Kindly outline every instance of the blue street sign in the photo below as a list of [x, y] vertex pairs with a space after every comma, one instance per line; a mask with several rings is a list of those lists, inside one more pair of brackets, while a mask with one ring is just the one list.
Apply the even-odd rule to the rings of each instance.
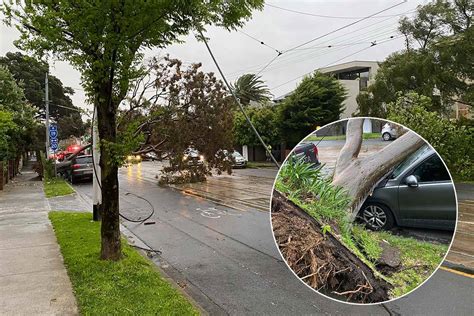
[[59, 147], [58, 138], [58, 133], [57, 126], [53, 124], [52, 123], [49, 127], [50, 146], [50, 148], [54, 151], [56, 151]]

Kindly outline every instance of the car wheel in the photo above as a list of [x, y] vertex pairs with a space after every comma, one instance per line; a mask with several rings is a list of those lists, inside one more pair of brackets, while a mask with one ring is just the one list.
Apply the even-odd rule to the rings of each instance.
[[391, 137], [390, 133], [386, 132], [382, 135], [383, 140], [387, 141], [391, 140], [392, 137]]
[[394, 218], [389, 208], [384, 205], [376, 203], [363, 204], [364, 205], [359, 213], [359, 217], [369, 229], [376, 230], [386, 230], [392, 228], [394, 225]]

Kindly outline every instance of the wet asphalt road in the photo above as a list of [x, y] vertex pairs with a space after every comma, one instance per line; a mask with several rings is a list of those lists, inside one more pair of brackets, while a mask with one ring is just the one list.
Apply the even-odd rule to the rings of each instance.
[[[131, 192], [149, 200], [154, 207], [155, 213], [151, 220], [155, 221], [156, 225], [146, 225], [123, 222], [125, 226], [150, 247], [163, 251], [163, 255], [153, 260], [175, 280], [180, 282], [185, 291], [211, 314], [272, 314], [276, 315], [301, 314], [360, 315], [469, 315], [473, 307], [473, 279], [441, 270], [420, 289], [406, 297], [385, 305], [363, 306], [348, 305], [327, 299], [314, 292], [301, 283], [283, 263], [273, 242], [268, 213], [255, 210], [240, 211], [215, 204], [210, 201], [167, 188], [162, 188], [156, 185], [156, 181], [141, 175], [138, 169], [129, 168], [120, 170], [121, 212], [130, 217], [146, 216], [150, 210], [149, 204], [133, 195], [125, 195], [126, 192]], [[92, 185], [85, 182], [74, 187], [86, 200], [90, 200]]]

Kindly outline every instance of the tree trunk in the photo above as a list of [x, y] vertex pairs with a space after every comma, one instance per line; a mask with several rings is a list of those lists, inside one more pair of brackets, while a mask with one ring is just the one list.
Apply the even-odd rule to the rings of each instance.
[[100, 154], [101, 180], [102, 187], [101, 188], [102, 197], [101, 212], [102, 219], [101, 228], [101, 251], [100, 258], [110, 260], [119, 260], [121, 257], [121, 243], [119, 215], [119, 198], [118, 167], [114, 162], [115, 160], [110, 149], [110, 145], [115, 143], [116, 139], [116, 107], [111, 100], [111, 94], [107, 86], [102, 95], [97, 102], [98, 126], [100, 141]]
[[352, 219], [355, 219], [358, 211], [365, 200], [372, 192], [379, 180], [383, 178], [393, 168], [426, 143], [412, 131], [407, 132], [396, 140], [379, 151], [368, 157], [362, 159], [358, 157], [362, 141], [362, 129], [363, 119], [351, 119], [348, 121], [346, 142], [340, 153], [336, 165], [332, 184], [344, 188], [351, 199], [350, 210], [352, 213]]

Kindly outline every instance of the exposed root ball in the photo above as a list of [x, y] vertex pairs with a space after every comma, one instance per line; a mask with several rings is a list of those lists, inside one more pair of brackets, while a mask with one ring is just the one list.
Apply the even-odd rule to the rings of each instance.
[[331, 235], [323, 235], [320, 227], [316, 222], [300, 209], [277, 192], [275, 192], [272, 201], [272, 221], [275, 238], [282, 254], [290, 268], [306, 283], [313, 288], [326, 294], [353, 302], [366, 303], [385, 301], [389, 299], [388, 292], [390, 285], [384, 281], [374, 276], [373, 271]]

